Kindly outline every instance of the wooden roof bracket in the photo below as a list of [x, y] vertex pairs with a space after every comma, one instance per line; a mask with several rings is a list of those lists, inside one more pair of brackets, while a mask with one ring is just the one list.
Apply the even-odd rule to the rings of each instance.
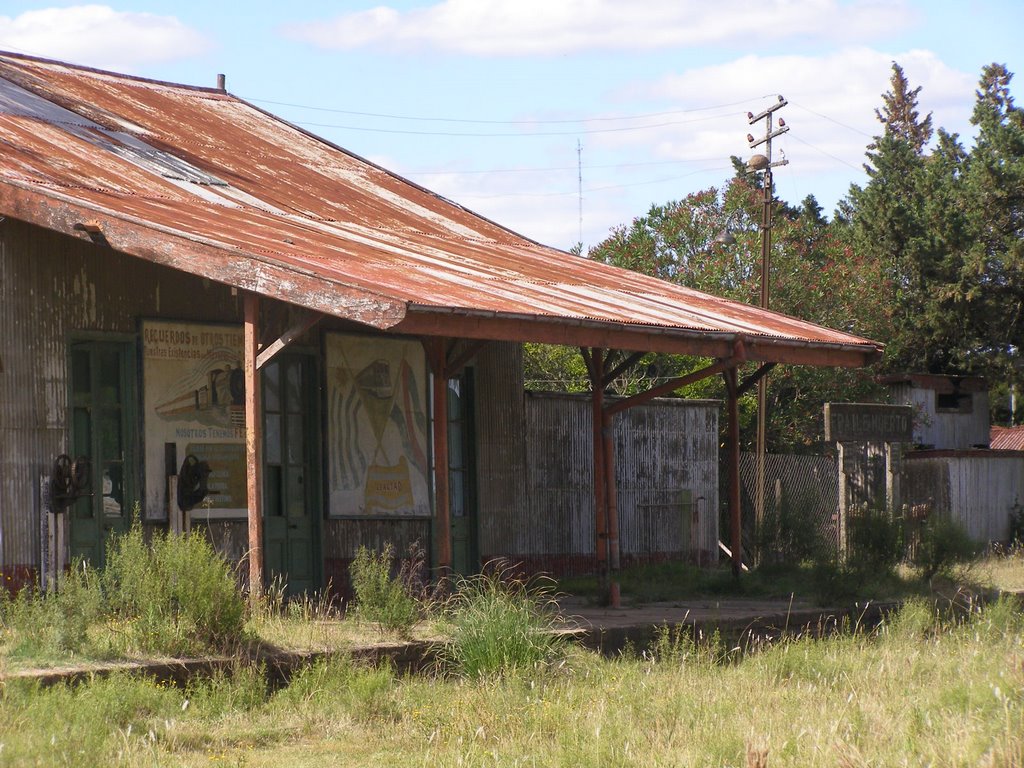
[[737, 389], [737, 396], [741, 396], [751, 389], [771, 370], [778, 364], [774, 362], [770, 362], [763, 364], [740, 384]]
[[257, 370], [265, 366], [270, 360], [287, 346], [307, 332], [322, 319], [323, 315], [317, 312], [305, 311], [300, 315], [299, 319], [276, 340], [265, 346], [258, 354], [256, 360]]
[[647, 402], [662, 395], [667, 395], [682, 387], [735, 368], [746, 361], [746, 349], [741, 337], [737, 337], [733, 345], [733, 354], [727, 358], [722, 358], [705, 367], [681, 377], [676, 378], [636, 395], [616, 401], [605, 407], [605, 412], [610, 415]]
[[476, 356], [480, 351], [491, 342], [488, 340], [468, 340], [465, 347], [458, 355], [454, 354], [456, 348], [454, 343], [448, 354], [445, 365], [445, 374], [447, 378], [451, 378], [459, 374]]

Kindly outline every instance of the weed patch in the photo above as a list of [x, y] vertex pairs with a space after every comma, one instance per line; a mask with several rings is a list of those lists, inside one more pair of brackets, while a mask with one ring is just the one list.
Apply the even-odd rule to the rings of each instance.
[[388, 542], [381, 552], [374, 552], [364, 547], [360, 547], [350, 567], [350, 571], [355, 599], [355, 612], [358, 618], [377, 623], [384, 632], [392, 632], [402, 637], [409, 637], [413, 627], [421, 619], [421, 607], [410, 586], [407, 573], [400, 564], [396, 564], [392, 546]]
[[449, 630], [449, 641], [442, 653], [442, 662], [446, 668], [460, 675], [473, 678], [498, 676], [535, 668], [552, 659], [559, 649], [560, 641], [552, 631], [558, 623], [557, 608], [550, 583], [544, 580], [526, 580], [516, 577], [510, 569], [498, 567], [484, 573], [455, 580], [453, 593], [444, 611]]

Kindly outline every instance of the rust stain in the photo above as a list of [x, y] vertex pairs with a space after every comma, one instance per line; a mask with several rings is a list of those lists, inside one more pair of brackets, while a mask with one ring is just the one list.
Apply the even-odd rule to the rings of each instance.
[[836, 347], [832, 359], [859, 365], [879, 354], [882, 345], [759, 308], [726, 300], [542, 246], [220, 91], [132, 78], [19, 55], [0, 53], [0, 183], [1, 212], [68, 233], [69, 209], [79, 217], [72, 222], [99, 222], [108, 243], [118, 250], [380, 328], [393, 327], [414, 307], [451, 312], [652, 329], [684, 339], [703, 333], [756, 337], [766, 343], [750, 346], [761, 359], [780, 359], [780, 348]]

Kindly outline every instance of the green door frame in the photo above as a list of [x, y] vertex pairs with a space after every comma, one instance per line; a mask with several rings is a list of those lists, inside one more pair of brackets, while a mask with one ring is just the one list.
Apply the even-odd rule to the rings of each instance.
[[[308, 536], [308, 578], [299, 580], [289, 579], [287, 595], [321, 588], [323, 579], [322, 534], [322, 454], [320, 385], [318, 358], [312, 351], [290, 349], [278, 354], [262, 368], [263, 472], [264, 557], [266, 578], [272, 578], [272, 573], [288, 573], [293, 568], [292, 559], [296, 554], [294, 538]], [[293, 370], [299, 370], [299, 381], [293, 388], [289, 381]], [[301, 514], [290, 502], [297, 499], [301, 505]]]
[[71, 557], [83, 557], [100, 569], [105, 563], [105, 540], [111, 533], [126, 531], [131, 522], [135, 504], [141, 500], [138, 415], [137, 339], [134, 335], [114, 334], [81, 334], [70, 337], [67, 350], [68, 424], [68, 449], [73, 458], [82, 455], [89, 456], [91, 465], [89, 495], [77, 500], [68, 510], [68, 540]]
[[475, 423], [475, 394], [472, 367], [467, 367], [447, 382], [448, 392], [448, 465], [451, 520], [452, 566], [454, 573], [465, 575], [475, 572], [479, 566]]

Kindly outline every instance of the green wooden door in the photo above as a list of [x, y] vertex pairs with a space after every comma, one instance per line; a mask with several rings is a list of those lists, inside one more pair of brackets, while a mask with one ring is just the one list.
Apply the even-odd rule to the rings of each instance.
[[454, 572], [465, 575], [475, 572], [478, 567], [475, 457], [473, 388], [472, 369], [468, 368], [448, 382], [449, 493], [451, 510], [452, 565]]
[[295, 354], [280, 354], [263, 368], [264, 456], [264, 538], [265, 568], [269, 579], [280, 579], [289, 595], [302, 593], [319, 586], [317, 552], [319, 487], [314, 366], [311, 357]]
[[89, 496], [78, 499], [68, 511], [69, 544], [72, 558], [81, 557], [100, 569], [105, 563], [105, 541], [112, 533], [125, 531], [130, 524], [133, 504], [139, 499], [137, 469], [135, 411], [134, 347], [131, 343], [84, 341], [71, 344], [70, 352], [70, 395], [71, 415], [70, 450], [73, 457], [88, 456], [91, 466]]

